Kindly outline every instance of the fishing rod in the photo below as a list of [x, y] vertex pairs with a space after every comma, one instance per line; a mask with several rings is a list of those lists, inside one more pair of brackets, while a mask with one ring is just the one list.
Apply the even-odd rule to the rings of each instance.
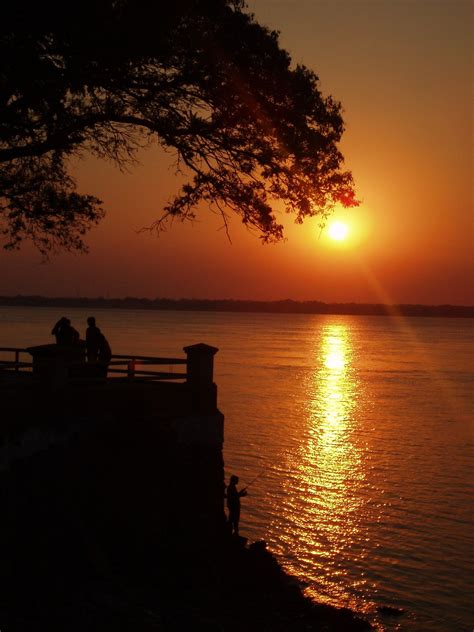
[[245, 490], [252, 485], [267, 471], [268, 467], [267, 465], [254, 479], [253, 479], [242, 489]]

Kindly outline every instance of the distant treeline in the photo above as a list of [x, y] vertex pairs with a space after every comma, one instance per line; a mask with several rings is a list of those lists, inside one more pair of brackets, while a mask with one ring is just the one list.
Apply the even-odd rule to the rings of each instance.
[[55, 298], [39, 296], [26, 296], [4, 297], [0, 296], [0, 305], [17, 306], [81, 308], [95, 309], [100, 308], [125, 309], [170, 310], [201, 311], [245, 312], [324, 314], [345, 315], [371, 315], [392, 316], [396, 315], [430, 317], [474, 317], [474, 306], [405, 304], [395, 305], [352, 303], [326, 303], [318, 301], [299, 301], [289, 300], [270, 301], [191, 299], [176, 299], [158, 298], [154, 299], [130, 297], [122, 298], [107, 298], [67, 297]]

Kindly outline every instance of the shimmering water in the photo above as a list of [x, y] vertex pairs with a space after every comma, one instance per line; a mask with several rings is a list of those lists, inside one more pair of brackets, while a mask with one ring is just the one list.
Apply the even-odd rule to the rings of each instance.
[[[221, 348], [216, 358], [216, 379], [219, 389], [219, 404], [226, 417], [225, 456], [227, 475], [236, 472], [244, 483], [259, 475], [243, 502], [242, 532], [252, 539], [265, 539], [287, 569], [304, 581], [308, 592], [319, 600], [350, 607], [366, 615], [382, 629], [445, 632], [474, 629], [473, 594], [474, 572], [473, 486], [474, 440], [472, 393], [474, 332], [471, 320], [290, 315], [95, 310], [98, 323], [111, 342], [114, 352], [181, 357], [183, 346], [203, 341]], [[47, 342], [52, 324], [65, 310], [0, 308], [0, 346], [19, 346]], [[406, 610], [401, 619], [383, 618], [375, 609], [384, 603]], [[83, 331], [87, 314], [84, 310], [66, 310], [76, 327]]]

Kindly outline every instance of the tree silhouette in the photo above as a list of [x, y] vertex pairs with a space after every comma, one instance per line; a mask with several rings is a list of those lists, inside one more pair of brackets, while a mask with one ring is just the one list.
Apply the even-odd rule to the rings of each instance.
[[196, 206], [202, 199], [222, 215], [227, 226], [228, 212], [235, 211], [247, 226], [257, 228], [263, 241], [280, 240], [283, 230], [272, 209], [273, 200], [281, 200], [286, 210], [295, 214], [296, 222], [318, 214], [325, 217], [337, 201], [345, 206], [356, 205], [352, 176], [342, 168], [343, 158], [337, 147], [344, 129], [340, 104], [319, 91], [317, 75], [303, 66], [292, 66], [289, 54], [279, 46], [278, 34], [257, 23], [241, 0], [175, 0], [165, 6], [155, 0], [83, 0], [73, 3], [56, 0], [32, 3], [19, 0], [4, 8], [0, 30], [0, 53], [4, 70], [0, 71], [0, 226], [8, 248], [17, 247], [25, 237], [32, 239], [44, 255], [53, 249], [85, 249], [83, 234], [104, 215], [99, 199], [78, 193], [68, 169], [68, 158], [88, 152], [123, 166], [133, 161], [136, 151], [154, 141], [175, 152], [178, 168], [190, 176], [153, 226], [160, 228], [168, 218], [193, 219]]

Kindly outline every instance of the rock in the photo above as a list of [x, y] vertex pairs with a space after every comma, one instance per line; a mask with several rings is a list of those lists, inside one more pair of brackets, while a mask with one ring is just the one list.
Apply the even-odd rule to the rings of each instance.
[[377, 606], [377, 610], [380, 614], [388, 616], [400, 616], [404, 614], [404, 609], [392, 606], [387, 605]]
[[253, 552], [257, 552], [266, 551], [267, 549], [267, 544], [265, 540], [261, 540], [254, 542], [249, 545], [249, 550]]

